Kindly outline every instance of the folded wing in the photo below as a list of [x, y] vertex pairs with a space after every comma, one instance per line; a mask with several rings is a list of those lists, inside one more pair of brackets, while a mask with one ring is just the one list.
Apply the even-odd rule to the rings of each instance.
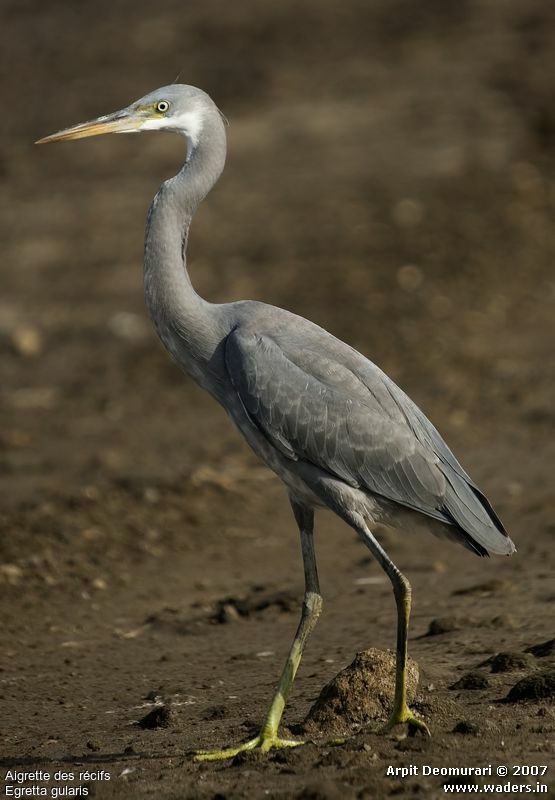
[[[319, 349], [279, 344], [270, 336], [238, 328], [227, 337], [226, 362], [230, 378], [247, 414], [269, 441], [287, 458], [310, 462], [352, 486], [364, 489], [449, 524], [454, 524], [473, 541], [465, 542], [482, 555], [488, 552], [509, 553], [514, 549], [489, 503], [472, 483], [436, 430], [418, 408], [387, 376], [365, 358], [329, 335], [331, 355], [323, 355]], [[338, 357], [337, 344], [344, 348], [344, 358]]]

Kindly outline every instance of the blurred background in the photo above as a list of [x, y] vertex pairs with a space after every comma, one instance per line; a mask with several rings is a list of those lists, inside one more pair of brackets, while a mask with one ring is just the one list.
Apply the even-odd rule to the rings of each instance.
[[175, 369], [157, 343], [143, 309], [141, 270], [144, 221], [149, 202], [161, 180], [176, 172], [183, 155], [183, 142], [170, 135], [116, 137], [35, 149], [33, 140], [67, 125], [119, 108], [154, 88], [177, 80], [200, 86], [211, 94], [230, 120], [228, 164], [222, 180], [197, 214], [190, 241], [189, 264], [198, 291], [215, 302], [249, 297], [284, 306], [315, 320], [371, 357], [417, 400], [453, 443], [486, 449], [509, 441], [523, 449], [553, 421], [552, 369], [555, 234], [553, 229], [555, 116], [553, 99], [555, 10], [550, 2], [416, 2], [412, 0], [281, 3], [159, 2], [155, 6], [114, 0], [89, 4], [5, 0], [2, 6], [4, 103], [1, 148], [2, 295], [0, 301], [3, 426], [1, 463], [9, 499], [26, 498], [40, 490], [139, 471], [188, 474], [207, 445], [205, 433], [218, 424], [215, 448], [241, 448], [220, 412]]
[[[370, 356], [423, 407], [491, 498], [526, 558], [512, 561], [518, 580], [534, 582], [530, 558], [541, 573], [553, 536], [552, 460], [555, 227], [555, 6], [548, 0], [459, 0], [314, 0], [271, 2], [99, 0], [94, 2], [2, 0], [2, 114], [0, 153], [1, 292], [0, 296], [2, 533], [0, 548], [7, 613], [19, 617], [22, 586], [31, 613], [42, 602], [87, 602], [142, 581], [160, 594], [161, 565], [180, 558], [181, 597], [188, 602], [196, 553], [211, 552], [211, 567], [199, 559], [203, 576], [219, 569], [221, 593], [227, 576], [245, 584], [252, 552], [246, 538], [260, 536], [261, 519], [276, 542], [284, 529], [292, 558], [279, 568], [300, 586], [297, 546], [281, 488], [263, 473], [218, 407], [179, 372], [159, 346], [145, 313], [142, 296], [142, 243], [146, 210], [160, 182], [176, 172], [184, 156], [183, 141], [168, 135], [105, 138], [37, 148], [32, 141], [61, 128], [119, 108], [155, 88], [176, 81], [200, 86], [210, 94], [230, 121], [228, 163], [222, 179], [198, 212], [190, 236], [189, 263], [195, 288], [210, 300], [261, 299], [305, 315]], [[422, 560], [434, 562], [436, 542], [423, 543]], [[454, 567], [461, 553], [445, 549], [439, 557]], [[415, 555], [399, 544], [407, 570]]]

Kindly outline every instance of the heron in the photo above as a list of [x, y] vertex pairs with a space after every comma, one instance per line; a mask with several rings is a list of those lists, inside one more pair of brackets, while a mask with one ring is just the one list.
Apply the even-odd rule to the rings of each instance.
[[209, 95], [194, 86], [176, 84], [155, 90], [122, 109], [44, 137], [38, 143], [56, 142], [112, 133], [171, 131], [186, 138], [186, 158], [178, 174], [162, 183], [150, 206], [146, 226], [144, 253], [144, 289], [147, 308], [161, 342], [178, 366], [222, 405], [251, 448], [284, 483], [300, 535], [305, 587], [300, 621], [259, 734], [245, 743], [221, 749], [197, 752], [196, 758], [210, 760], [233, 758], [242, 751], [296, 746], [304, 742], [280, 737], [278, 726], [308, 638], [321, 612], [322, 605], [313, 538], [315, 510], [330, 509], [357, 533], [391, 580], [397, 613], [395, 685], [391, 714], [383, 730], [406, 724], [412, 733], [430, 734], [426, 723], [412, 711], [407, 702], [407, 643], [412, 587], [381, 545], [375, 530], [380, 522], [404, 531], [423, 525], [434, 534], [455, 541], [479, 556], [510, 555], [516, 548], [487, 498], [467, 474], [441, 436], [419, 407], [372, 361], [313, 322], [284, 309], [256, 301], [246, 300], [217, 304], [206, 301], [194, 289], [186, 265], [187, 242], [194, 213], [223, 172], [227, 149], [225, 119]]

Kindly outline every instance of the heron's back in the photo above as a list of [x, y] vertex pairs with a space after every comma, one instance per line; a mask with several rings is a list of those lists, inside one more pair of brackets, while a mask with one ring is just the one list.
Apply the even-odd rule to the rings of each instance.
[[236, 323], [225, 343], [225, 362], [231, 385], [240, 401], [240, 411], [272, 447], [276, 454], [295, 473], [300, 465], [311, 466], [355, 488], [429, 516], [459, 531], [461, 542], [482, 555], [490, 553], [510, 554], [515, 548], [488, 500], [471, 480], [437, 430], [410, 398], [371, 361], [315, 324], [283, 310], [262, 304], [246, 302], [232, 305]]

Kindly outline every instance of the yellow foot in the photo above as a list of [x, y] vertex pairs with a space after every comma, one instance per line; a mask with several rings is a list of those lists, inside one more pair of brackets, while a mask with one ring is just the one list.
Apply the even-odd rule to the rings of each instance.
[[282, 739], [278, 737], [259, 734], [258, 736], [239, 746], [220, 750], [206, 751], [197, 751], [194, 755], [194, 761], [213, 761], [229, 759], [233, 758], [242, 752], [258, 749], [262, 752], [267, 752], [273, 748], [286, 748], [297, 747], [306, 743], [301, 741]]
[[390, 718], [383, 729], [384, 733], [390, 730], [397, 725], [402, 724], [407, 724], [411, 735], [419, 732], [424, 735], [431, 736], [430, 731], [424, 721], [416, 717], [409, 707], [405, 706], [404, 708], [398, 711], [394, 710]]

